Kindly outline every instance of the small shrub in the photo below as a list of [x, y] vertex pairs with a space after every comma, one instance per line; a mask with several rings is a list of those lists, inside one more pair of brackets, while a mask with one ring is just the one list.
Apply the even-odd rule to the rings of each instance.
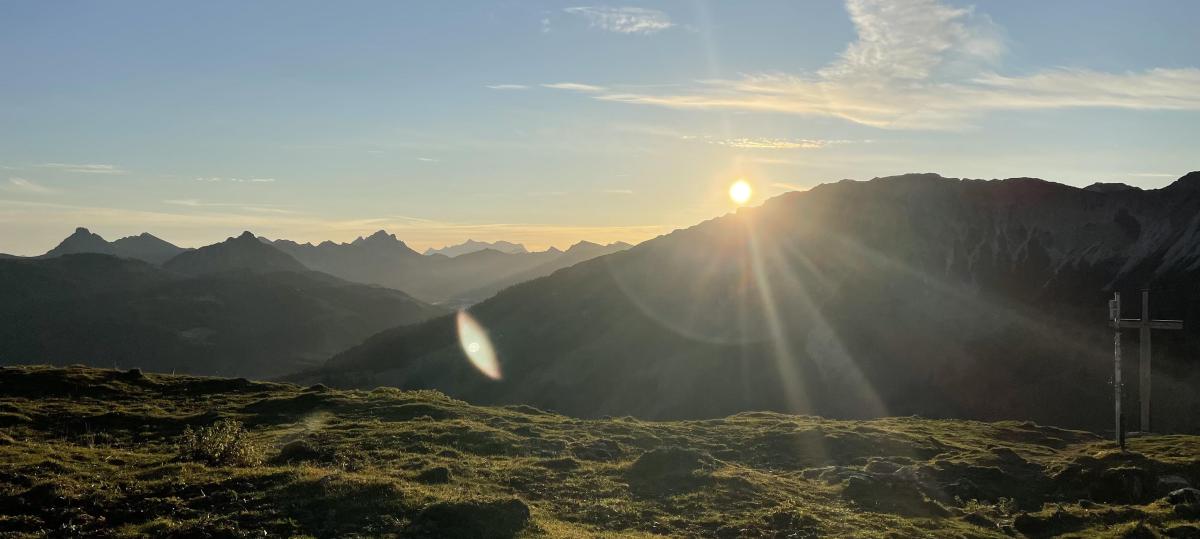
[[250, 438], [250, 434], [241, 423], [235, 420], [225, 419], [197, 430], [187, 427], [181, 437], [179, 444], [179, 456], [180, 460], [201, 462], [215, 466], [253, 466], [261, 463], [263, 459], [263, 449]]

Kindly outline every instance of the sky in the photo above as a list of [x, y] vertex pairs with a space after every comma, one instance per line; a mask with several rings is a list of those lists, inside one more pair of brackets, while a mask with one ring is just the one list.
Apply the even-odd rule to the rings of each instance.
[[973, 178], [1038, 177], [1079, 186], [1109, 180], [1155, 189], [1196, 168], [1200, 139], [1200, 1], [1062, 1], [1048, 2], [897, 0], [597, 3], [521, 1], [476, 2], [310, 1], [0, 1], [0, 253], [40, 255], [80, 225], [111, 239], [147, 231], [182, 246], [202, 246], [248, 230], [272, 238], [347, 241], [383, 228], [420, 250], [466, 240], [511, 240], [535, 249], [586, 241], [639, 241], [733, 211], [726, 189], [739, 177], [754, 186], [753, 205], [775, 194], [839, 180], [922, 172]]

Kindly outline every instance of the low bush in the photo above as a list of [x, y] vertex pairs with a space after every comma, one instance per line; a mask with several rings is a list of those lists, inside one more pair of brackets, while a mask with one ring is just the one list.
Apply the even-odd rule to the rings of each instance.
[[263, 449], [250, 438], [250, 432], [237, 420], [226, 419], [199, 429], [186, 428], [179, 441], [179, 459], [187, 461], [194, 461], [216, 466], [253, 466], [263, 462]]

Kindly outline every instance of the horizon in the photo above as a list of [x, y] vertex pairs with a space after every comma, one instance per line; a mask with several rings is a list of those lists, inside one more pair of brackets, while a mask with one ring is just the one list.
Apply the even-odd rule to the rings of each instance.
[[456, 244], [466, 239], [514, 241], [536, 250], [582, 241], [634, 243], [732, 211], [725, 188], [740, 177], [754, 187], [753, 205], [775, 194], [841, 178], [863, 178], [934, 168], [976, 178], [1040, 177], [1078, 186], [1104, 181], [1159, 188], [1190, 170], [1200, 101], [1200, 43], [1188, 37], [1200, 5], [1166, 0], [1149, 4], [1058, 2], [1034, 12], [1002, 2], [848, 0], [821, 4], [773, 2], [744, 6], [677, 1], [579, 5], [539, 2], [458, 6], [365, 3], [349, 9], [319, 4], [216, 2], [167, 7], [148, 2], [105, 4], [10, 3], [0, 9], [0, 44], [15, 53], [0, 60], [10, 82], [0, 92], [0, 253], [35, 254], [79, 225], [116, 237], [148, 231], [188, 246], [218, 242], [234, 228], [297, 241], [345, 241], [381, 227], [395, 232], [416, 248]]
[[[215, 244], [234, 238], [246, 232], [252, 233], [255, 237], [272, 241], [288, 240], [300, 244], [317, 245], [327, 241], [339, 244], [346, 244], [381, 232], [394, 236], [412, 250], [425, 255], [428, 251], [460, 246], [469, 242], [491, 243], [506, 242], [524, 247], [528, 252], [543, 252], [553, 248], [565, 251], [577, 244], [587, 242], [606, 246], [621, 243], [633, 246], [676, 230], [686, 229], [701, 223], [702, 220], [632, 241], [620, 239], [609, 241], [596, 241], [584, 238], [562, 243], [538, 245], [511, 240], [506, 237], [497, 237], [486, 240], [468, 236], [454, 242], [419, 244], [408, 240], [399, 233], [386, 227], [339, 238], [320, 238], [302, 239], [286, 236], [271, 237], [244, 227], [232, 227], [240, 231], [204, 243], [194, 244], [179, 243], [150, 230], [144, 230], [121, 234], [108, 234], [86, 225], [76, 225], [46, 248], [23, 253], [0, 251], [0, 253], [21, 256], [38, 256], [48, 251], [79, 229], [84, 229], [103, 238], [107, 241], [136, 236], [146, 233], [179, 247], [193, 249]], [[788, 193], [804, 192], [814, 187], [846, 181], [862, 182], [911, 175], [933, 174], [948, 180], [975, 181], [1002, 181], [1025, 178], [1031, 178], [1067, 186], [1081, 188], [1104, 183], [1126, 185], [1136, 189], [1151, 190], [1167, 187], [1187, 175], [1200, 170], [1186, 172], [1160, 185], [1153, 187], [1142, 187], [1124, 182], [1095, 182], [1085, 185], [1077, 185], [1045, 178], [1030, 176], [985, 179], [942, 175], [936, 172], [912, 172], [865, 179], [846, 178], [818, 183], [809, 188], [784, 191], [767, 197], [758, 196], [753, 204], [747, 204], [746, 207], [760, 206], [769, 200]], [[730, 215], [732, 211], [708, 219], [724, 217]]]

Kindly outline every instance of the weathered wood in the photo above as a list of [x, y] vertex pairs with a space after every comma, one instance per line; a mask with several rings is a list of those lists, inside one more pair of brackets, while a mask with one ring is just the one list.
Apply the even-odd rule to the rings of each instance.
[[[1119, 314], [1120, 304], [1119, 294], [1114, 294], [1114, 300], [1110, 304], [1110, 316], [1114, 311], [1114, 303], [1116, 314], [1109, 324], [1116, 332], [1116, 361], [1118, 370], [1120, 359], [1120, 341], [1119, 334], [1121, 329], [1139, 329], [1139, 380], [1140, 426], [1141, 432], [1151, 432], [1152, 363], [1151, 330], [1182, 330], [1183, 320], [1154, 320], [1150, 318], [1149, 299], [1149, 289], [1142, 289], [1142, 317], [1137, 319], [1115, 318]], [[1115, 380], [1119, 385], [1119, 371], [1115, 375]], [[1119, 402], [1117, 406], [1118, 422], [1120, 421]], [[1120, 399], [1118, 387], [1117, 399]]]

